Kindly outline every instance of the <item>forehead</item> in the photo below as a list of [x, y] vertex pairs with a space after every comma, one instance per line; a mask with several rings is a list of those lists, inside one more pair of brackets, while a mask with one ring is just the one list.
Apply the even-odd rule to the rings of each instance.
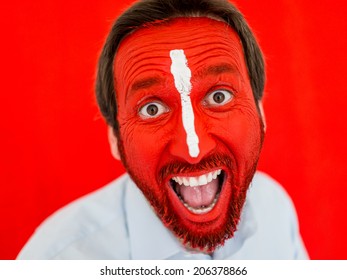
[[[239, 38], [235, 31], [225, 23], [220, 21], [204, 17], [190, 17], [188, 18], [176, 18], [169, 21], [141, 28], [124, 39], [120, 45], [115, 58], [114, 66], [116, 83], [119, 87], [124, 83], [131, 84], [150, 75], [155, 82], [156, 77], [162, 77], [170, 73], [170, 51], [176, 49], [183, 49], [188, 60], [189, 66], [194, 72], [199, 73], [204, 71], [210, 67], [231, 67], [242, 76], [247, 74], [242, 46]], [[147, 83], [151, 80], [146, 79]]]

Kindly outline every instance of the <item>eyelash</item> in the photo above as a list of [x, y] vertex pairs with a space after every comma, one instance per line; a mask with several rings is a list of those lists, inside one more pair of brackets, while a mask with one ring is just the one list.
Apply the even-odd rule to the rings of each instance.
[[[165, 105], [161, 102], [157, 101], [153, 101], [148, 103], [147, 103], [139, 108], [138, 112], [140, 116], [144, 119], [150, 119], [158, 117], [163, 114], [169, 111], [169, 110], [166, 105]], [[148, 111], [149, 106], [152, 106], [150, 105], [155, 105], [157, 108], [157, 112], [155, 112], [155, 115], [151, 116]]]
[[[217, 107], [222, 106], [230, 102], [234, 97], [233, 91], [232, 93], [231, 91], [224, 89], [216, 89], [206, 95], [203, 101], [204, 105], [213, 107]], [[220, 103], [216, 103], [218, 102], [212, 98], [214, 97], [213, 95], [217, 93], [219, 93], [217, 92], [223, 93], [224, 99]], [[209, 99], [213, 99], [214, 100], [209, 100]]]
[[[203, 100], [203, 104], [206, 106], [211, 107], [220, 107], [228, 103], [233, 99], [234, 95], [231, 91], [224, 89], [217, 89], [210, 92], [208, 93]], [[140, 107], [139, 106], [138, 113], [142, 119], [152, 119], [156, 118], [169, 111], [169, 108], [162, 102], [157, 100], [153, 100]], [[210, 100], [212, 99], [214, 94], [219, 93], [217, 92], [223, 93], [224, 96], [226, 96], [226, 100], [222, 100], [221, 103], [217, 103], [217, 101], [215, 100]], [[155, 105], [157, 110], [154, 115], [150, 115], [148, 111], [148, 107], [152, 105]]]

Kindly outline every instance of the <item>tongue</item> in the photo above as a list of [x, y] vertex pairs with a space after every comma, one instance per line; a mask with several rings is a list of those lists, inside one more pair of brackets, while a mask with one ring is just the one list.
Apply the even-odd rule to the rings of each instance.
[[205, 185], [193, 187], [181, 185], [177, 185], [176, 190], [177, 188], [177, 191], [181, 196], [184, 201], [185, 202], [190, 206], [194, 208], [200, 208], [204, 206], [209, 206], [213, 201], [218, 191], [219, 183], [218, 184], [218, 179], [214, 179], [209, 183]]

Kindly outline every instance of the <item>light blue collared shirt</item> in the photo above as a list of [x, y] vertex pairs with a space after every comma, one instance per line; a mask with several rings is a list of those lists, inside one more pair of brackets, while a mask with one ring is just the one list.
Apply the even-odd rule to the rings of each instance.
[[165, 227], [153, 211], [146, 199], [127, 174], [100, 189], [73, 202], [59, 210], [45, 221], [36, 231], [19, 254], [17, 259], [308, 259], [307, 254], [299, 233], [297, 218], [292, 202], [281, 186], [267, 175], [258, 171], [254, 177], [247, 195], [246, 203], [242, 212], [240, 223], [234, 237], [228, 240], [211, 255], [189, 251], [180, 243], [170, 230]]

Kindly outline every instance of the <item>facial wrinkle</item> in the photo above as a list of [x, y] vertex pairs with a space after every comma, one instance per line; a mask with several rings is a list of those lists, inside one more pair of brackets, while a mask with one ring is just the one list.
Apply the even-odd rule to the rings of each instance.
[[[125, 167], [130, 176], [145, 196], [165, 226], [169, 228], [184, 245], [204, 251], [212, 251], [234, 235], [250, 181], [254, 174], [263, 138], [259, 133], [261, 129], [244, 59], [242, 46], [238, 37], [232, 29], [222, 22], [218, 22], [205, 18], [183, 19], [174, 20], [165, 26], [144, 28], [135, 32], [124, 39], [119, 48], [115, 60], [114, 67], [118, 112], [120, 150]], [[173, 176], [195, 176], [217, 169], [223, 169], [224, 177], [217, 203], [213, 209], [205, 214], [197, 215], [185, 207], [172, 184]], [[184, 50], [185, 66], [191, 70], [189, 97], [193, 106], [195, 119], [194, 126], [198, 139], [199, 156], [192, 158], [187, 147], [186, 132], [182, 124], [181, 94], [177, 90], [171, 70], [172, 61], [169, 53], [173, 50]], [[152, 103], [165, 106], [167, 111], [152, 118], [143, 119], [140, 110]], [[232, 95], [231, 101], [224, 104], [209, 104], [206, 100], [212, 101], [213, 92], [228, 90]], [[137, 90], [131, 91], [133, 84]], [[156, 76], [161, 80], [156, 83]]]

